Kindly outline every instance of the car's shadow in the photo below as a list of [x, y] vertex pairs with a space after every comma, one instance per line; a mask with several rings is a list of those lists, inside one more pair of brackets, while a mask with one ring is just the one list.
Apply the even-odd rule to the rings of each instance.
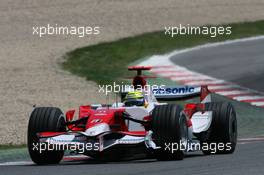
[[[115, 161], [101, 161], [94, 159], [93, 159], [89, 157], [82, 157], [81, 160], [76, 159], [74, 160], [62, 160], [60, 164], [48, 165], [40, 165], [43, 166], [59, 166], [76, 165], [84, 165], [107, 164], [141, 164], [145, 163], [145, 164], [149, 163], [160, 162], [160, 161], [158, 161], [154, 158], [142, 158], [125, 160]], [[196, 153], [188, 153], [185, 157], [185, 159], [196, 157], [199, 157], [204, 156], [203, 154], [195, 152]], [[174, 160], [170, 160], [166, 161], [162, 161], [163, 162], [167, 162], [176, 161]], [[40, 166], [38, 165], [33, 164], [31, 165], [25, 165], [28, 166]]]

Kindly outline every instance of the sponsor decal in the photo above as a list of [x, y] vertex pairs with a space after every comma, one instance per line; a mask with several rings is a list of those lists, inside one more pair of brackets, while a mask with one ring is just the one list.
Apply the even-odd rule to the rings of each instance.
[[128, 136], [126, 136], [122, 138], [117, 140], [116, 141], [117, 144], [136, 144], [142, 142], [144, 142], [145, 138], [143, 137]]
[[75, 141], [73, 141], [75, 137], [74, 135], [60, 135], [58, 136], [52, 137], [47, 139], [47, 142], [52, 144], [53, 143], [70, 143]]
[[193, 93], [195, 92], [195, 87], [189, 86], [183, 86], [181, 87], [167, 87], [163, 88], [153, 89], [153, 93], [156, 95], [179, 95]]

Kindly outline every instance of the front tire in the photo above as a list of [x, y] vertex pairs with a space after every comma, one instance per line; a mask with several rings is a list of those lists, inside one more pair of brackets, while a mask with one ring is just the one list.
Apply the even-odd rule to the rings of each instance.
[[[213, 111], [213, 117], [211, 125], [209, 129], [206, 134], [207, 136], [201, 140], [202, 145], [203, 144], [211, 145], [213, 144], [217, 146], [212, 149], [204, 150], [202, 150], [204, 154], [208, 155], [209, 154], [215, 153], [220, 154], [230, 154], [234, 152], [236, 147], [237, 141], [237, 125], [236, 112], [232, 104], [227, 102], [217, 102], [215, 103], [211, 103], [208, 107], [208, 111]], [[220, 144], [225, 145], [223, 150], [223, 146], [219, 147]]]
[[31, 114], [29, 121], [28, 128], [28, 150], [31, 158], [33, 162], [40, 165], [45, 164], [56, 164], [60, 162], [63, 157], [64, 153], [64, 151], [58, 151], [54, 150], [50, 151], [46, 150], [40, 153], [40, 151], [35, 148], [34, 149], [34, 145], [39, 145], [39, 140], [37, 134], [37, 133], [42, 132], [62, 132], [66, 131], [66, 129], [65, 120], [62, 112], [59, 108], [49, 107], [36, 107]]
[[[152, 114], [152, 122], [151, 126], [153, 133], [153, 139], [156, 144], [156, 145], [162, 147], [159, 149], [154, 151], [154, 153], [155, 157], [159, 160], [182, 160], [184, 157], [184, 150], [180, 149], [182, 143], [187, 142], [188, 131], [186, 123], [186, 116], [182, 114], [182, 109], [180, 106], [173, 104], [167, 104], [169, 105], [164, 105], [156, 106]], [[169, 148], [165, 145], [170, 145], [170, 148], [173, 148], [172, 144], [177, 145], [177, 149], [173, 151], [168, 149]]]

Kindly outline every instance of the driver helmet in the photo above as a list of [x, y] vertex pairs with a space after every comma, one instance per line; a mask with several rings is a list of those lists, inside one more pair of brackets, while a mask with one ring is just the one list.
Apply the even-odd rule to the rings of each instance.
[[131, 91], [133, 92], [128, 92], [124, 100], [125, 107], [126, 106], [145, 106], [145, 101], [143, 93], [140, 91]]

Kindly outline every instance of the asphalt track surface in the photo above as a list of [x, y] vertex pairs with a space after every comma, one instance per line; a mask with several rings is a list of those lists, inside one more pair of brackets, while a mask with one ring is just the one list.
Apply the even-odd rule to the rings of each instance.
[[264, 51], [263, 53], [264, 45], [264, 38], [245, 42], [238, 42], [222, 45], [215, 47], [208, 47], [193, 51], [184, 53], [171, 57], [171, 59], [175, 64], [186, 67], [191, 70], [211, 76], [220, 79], [226, 80], [237, 84], [241, 86], [262, 92], [264, 92]]
[[193, 153], [181, 161], [157, 161], [153, 159], [138, 160], [122, 162], [117, 162], [99, 163], [89, 159], [80, 161], [64, 162], [56, 166], [41, 166], [33, 165], [7, 166], [0, 166], [0, 174], [7, 175], [21, 174], [32, 175], [59, 175], [57, 174], [70, 175], [76, 174], [80, 175], [87, 174], [96, 175], [94, 174], [103, 175], [119, 175], [149, 174], [153, 175], [192, 174], [204, 174], [217, 175], [221, 174], [244, 175], [252, 174], [257, 175], [264, 174], [264, 168], [263, 164], [264, 160], [264, 141], [250, 141], [248, 142], [240, 142], [235, 153], [230, 155], [215, 155], [205, 156], [201, 153]]

